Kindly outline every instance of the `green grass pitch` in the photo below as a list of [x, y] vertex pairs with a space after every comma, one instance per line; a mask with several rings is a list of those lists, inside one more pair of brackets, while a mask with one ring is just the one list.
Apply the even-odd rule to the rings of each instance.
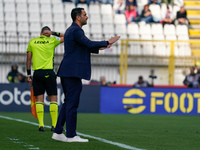
[[[122, 115], [100, 114], [78, 113], [78, 119], [77, 130], [78, 132], [114, 142], [127, 145], [136, 148], [150, 150], [200, 150], [200, 120], [199, 116], [187, 116], [165, 115]], [[89, 137], [89, 143], [67, 143], [51, 140], [52, 133], [49, 128], [45, 128], [45, 132], [39, 132], [38, 127], [32, 124], [20, 122], [18, 121], [5, 119], [0, 117], [0, 150], [26, 150], [30, 149], [47, 150], [120, 150], [127, 149], [115, 145], [106, 143]], [[32, 122], [38, 123], [36, 119], [29, 113], [14, 113], [0, 112], [0, 116], [4, 116], [27, 121]], [[45, 125], [51, 126], [50, 114], [45, 112], [45, 117], [44, 119]]]

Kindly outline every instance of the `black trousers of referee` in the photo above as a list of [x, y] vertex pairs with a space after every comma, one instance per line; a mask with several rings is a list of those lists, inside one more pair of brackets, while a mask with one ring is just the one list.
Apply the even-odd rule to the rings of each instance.
[[65, 95], [64, 103], [62, 105], [58, 118], [56, 127], [54, 131], [54, 132], [59, 134], [62, 133], [63, 128], [65, 121], [66, 123], [66, 129], [67, 131], [66, 136], [69, 138], [76, 136], [77, 115], [77, 110], [79, 105], [81, 90], [82, 92], [82, 83], [80, 78], [72, 77], [61, 77], [61, 82], [63, 90], [63, 91]]

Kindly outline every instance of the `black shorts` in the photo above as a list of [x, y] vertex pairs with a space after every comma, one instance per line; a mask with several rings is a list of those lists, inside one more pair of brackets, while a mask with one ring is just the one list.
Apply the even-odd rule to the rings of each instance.
[[48, 96], [55, 95], [57, 95], [57, 89], [56, 76], [53, 70], [36, 70], [35, 72], [34, 70], [33, 79], [33, 84], [32, 82], [34, 92], [34, 96], [36, 96], [44, 94], [46, 90]]

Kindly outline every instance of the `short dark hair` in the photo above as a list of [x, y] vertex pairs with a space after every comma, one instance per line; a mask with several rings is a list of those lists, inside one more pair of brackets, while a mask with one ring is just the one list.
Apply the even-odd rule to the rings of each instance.
[[43, 34], [44, 30], [48, 30], [51, 31], [51, 30], [48, 26], [44, 26], [41, 30], [41, 34], [42, 32]]
[[75, 19], [76, 21], [76, 16], [81, 16], [82, 10], [84, 10], [84, 8], [76, 8], [72, 9], [71, 13], [71, 17], [74, 23]]
[[143, 77], [141, 76], [139, 76], [139, 80], [143, 80]]
[[195, 67], [192, 66], [191, 69], [195, 70]]

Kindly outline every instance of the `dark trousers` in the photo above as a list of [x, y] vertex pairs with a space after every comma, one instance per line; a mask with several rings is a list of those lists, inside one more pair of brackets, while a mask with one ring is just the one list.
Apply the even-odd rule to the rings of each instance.
[[72, 137], [76, 136], [76, 132], [77, 116], [77, 109], [79, 105], [80, 95], [80, 94], [82, 90], [82, 83], [80, 78], [72, 77], [61, 77], [61, 82], [63, 90], [63, 91], [65, 95], [64, 103], [62, 105], [58, 118], [57, 124], [55, 129], [54, 132], [59, 134], [62, 133], [63, 127], [66, 121], [66, 129], [67, 131], [66, 136], [68, 137]]

